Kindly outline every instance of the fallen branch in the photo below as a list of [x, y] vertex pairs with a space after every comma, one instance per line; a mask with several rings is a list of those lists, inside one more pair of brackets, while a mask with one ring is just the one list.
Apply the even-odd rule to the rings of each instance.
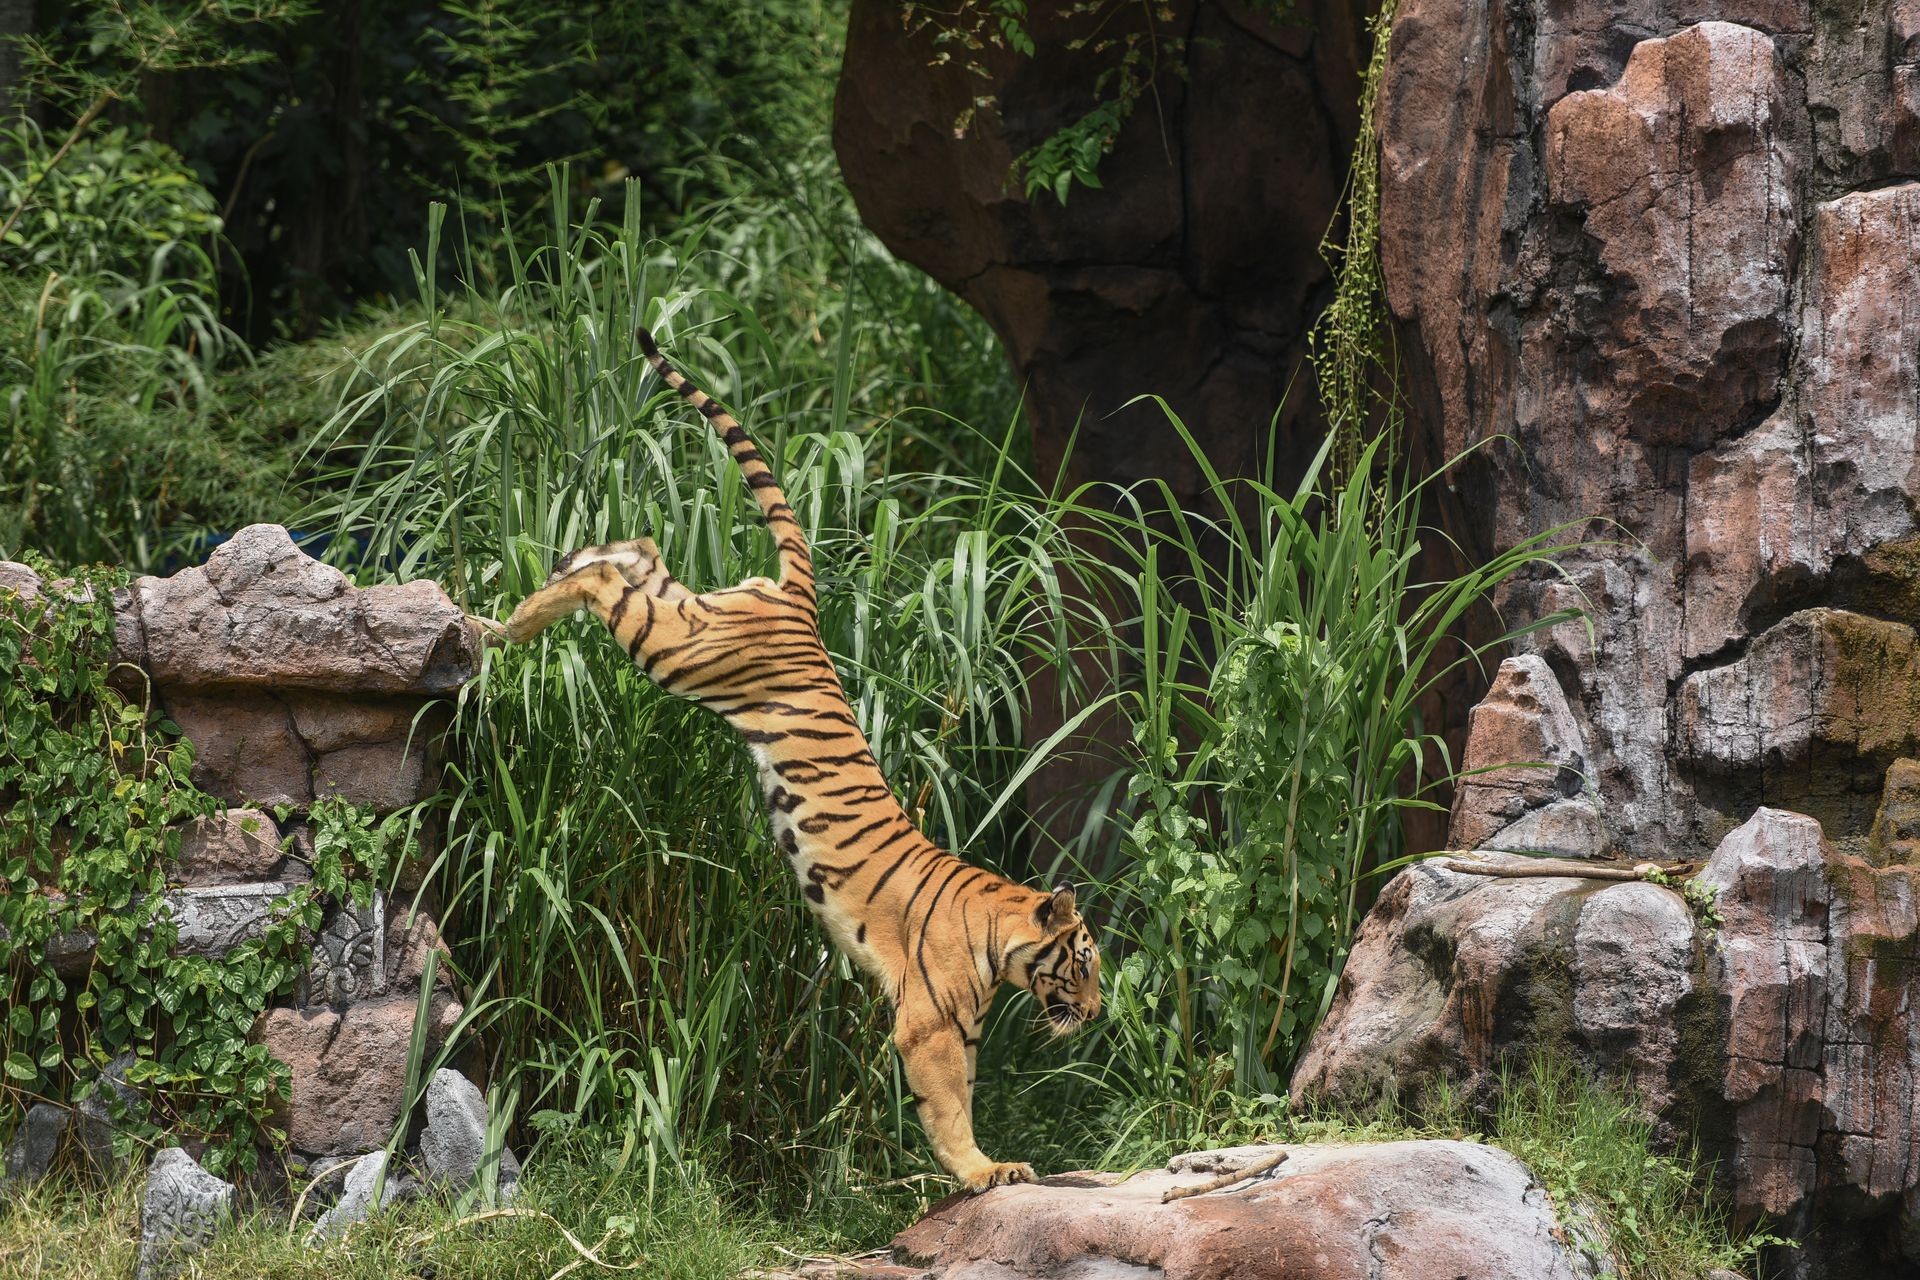
[[1611, 881], [1640, 881], [1653, 879], [1657, 876], [1683, 876], [1691, 870], [1691, 863], [1679, 863], [1667, 868], [1647, 861], [1630, 867], [1599, 865], [1579, 860], [1542, 858], [1512, 863], [1496, 863], [1458, 858], [1443, 858], [1438, 861], [1446, 869], [1461, 873], [1502, 878], [1522, 878], [1541, 877], [1593, 879]]
[[1204, 1182], [1187, 1186], [1172, 1188], [1163, 1193], [1161, 1202], [1164, 1204], [1187, 1198], [1204, 1195], [1269, 1172], [1289, 1158], [1289, 1152], [1283, 1150], [1275, 1154], [1261, 1159], [1241, 1169], [1213, 1177]]

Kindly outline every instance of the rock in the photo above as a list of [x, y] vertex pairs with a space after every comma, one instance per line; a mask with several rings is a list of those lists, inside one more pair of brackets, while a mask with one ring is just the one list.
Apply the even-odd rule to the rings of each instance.
[[233, 804], [302, 807], [313, 800], [313, 756], [298, 736], [285, 704], [270, 694], [251, 692], [202, 694], [164, 690], [166, 709], [196, 751], [190, 778], [195, 785]]
[[[1073, 42], [1094, 28], [1066, 11], [1035, 6], [1025, 19], [1035, 40], [1032, 57], [987, 47], [973, 53], [985, 75], [928, 66], [941, 55], [932, 30], [909, 31], [892, 0], [859, 0], [851, 6], [834, 122], [834, 150], [863, 220], [891, 250], [961, 296], [993, 325], [1029, 397], [1040, 469], [1049, 475], [1064, 459], [1073, 480], [1165, 478], [1183, 498], [1197, 493], [1198, 470], [1155, 406], [1127, 403], [1144, 392], [1159, 392], [1192, 425], [1222, 472], [1252, 474], [1253, 442], [1236, 424], [1267, 421], [1280, 407], [1285, 469], [1297, 473], [1320, 436], [1312, 395], [1285, 394], [1304, 357], [1306, 331], [1328, 276], [1317, 245], [1336, 208], [1357, 116], [1358, 69], [1365, 59], [1361, 14], [1349, 5], [1306, 0], [1285, 20], [1244, 5], [1227, 10], [1190, 0], [1167, 3], [1158, 30], [1183, 36], [1182, 72], [1156, 80], [1156, 121], [1136, 113], [1100, 166], [1101, 190], [1076, 188], [1064, 206], [1050, 195], [1027, 199], [1008, 173], [1016, 158], [1086, 114], [1102, 64]], [[1000, 110], [970, 111], [981, 95], [998, 95]], [[974, 118], [964, 137], [953, 126], [963, 112]]]
[[1477, 849], [1491, 844], [1511, 849], [1548, 848], [1572, 857], [1597, 855], [1603, 841], [1597, 811], [1587, 793], [1586, 760], [1581, 731], [1549, 666], [1536, 655], [1523, 655], [1504, 660], [1486, 697], [1472, 710], [1448, 842], [1458, 849]]
[[339, 1005], [380, 996], [389, 989], [385, 951], [387, 931], [385, 892], [376, 890], [365, 907], [350, 899], [340, 903], [314, 943], [307, 979], [306, 1005]]
[[145, 1115], [146, 1100], [125, 1078], [135, 1060], [132, 1054], [121, 1054], [110, 1061], [100, 1072], [94, 1092], [77, 1104], [75, 1129], [82, 1157], [91, 1171], [98, 1177], [111, 1177], [121, 1165], [113, 1150], [113, 1137], [118, 1127], [114, 1104], [109, 1103], [106, 1095], [112, 1094], [120, 1112], [132, 1115]]
[[187, 1258], [203, 1250], [217, 1232], [232, 1216], [235, 1187], [209, 1173], [181, 1148], [173, 1147], [157, 1152], [150, 1167], [141, 1209], [141, 1233], [135, 1280], [168, 1280], [180, 1272]]
[[1740, 801], [1795, 807], [1844, 831], [1865, 832], [1873, 817], [1875, 793], [1856, 784], [1855, 761], [1877, 762], [1873, 779], [1896, 757], [1920, 752], [1920, 643], [1911, 627], [1827, 607], [1794, 613], [1756, 638], [1736, 661], [1693, 673], [1679, 688], [1676, 738], [1694, 775], [1748, 783], [1736, 796]]
[[232, 808], [208, 818], [196, 819], [182, 834], [179, 858], [172, 877], [196, 887], [233, 884], [270, 879], [283, 856], [278, 828], [268, 815], [256, 809]]
[[1486, 1280], [1588, 1280], [1603, 1268], [1565, 1243], [1548, 1198], [1521, 1163], [1495, 1148], [1457, 1141], [1409, 1141], [1366, 1145], [1296, 1145], [1283, 1165], [1244, 1187], [1161, 1204], [1161, 1193], [1222, 1166], [1241, 1167], [1273, 1148], [1241, 1148], [1180, 1158], [1166, 1169], [1134, 1174], [1076, 1174], [945, 1200], [893, 1242], [897, 1261], [927, 1266], [935, 1280], [1090, 1280], [1103, 1277], [1178, 1280], [1426, 1280], [1441, 1276]]
[[[463, 1075], [450, 1069], [437, 1069], [426, 1091], [427, 1125], [420, 1137], [420, 1154], [430, 1177], [458, 1191], [471, 1186], [480, 1171], [487, 1148], [489, 1112], [484, 1095]], [[518, 1179], [519, 1164], [512, 1151], [503, 1147], [499, 1154], [497, 1182], [503, 1186]]]
[[[1807, 809], [1839, 837], [1864, 834], [1886, 756], [1842, 735], [1801, 794], [1775, 789], [1788, 770], [1752, 742], [1669, 740], [1688, 681], [1744, 659], [1751, 644], [1790, 614], [1820, 607], [1909, 622], [1920, 607], [1920, 559], [1914, 555], [1920, 348], [1920, 184], [1890, 181], [1906, 38], [1889, 5], [1853, 18], [1797, 0], [1755, 0], [1712, 8], [1717, 21], [1688, 24], [1692, 9], [1645, 1], [1403, 0], [1382, 91], [1382, 271], [1408, 363], [1413, 433], [1436, 458], [1500, 438], [1454, 470], [1441, 518], [1464, 545], [1499, 550], [1573, 520], [1603, 542], [1564, 554], [1561, 575], [1521, 577], [1502, 594], [1502, 616], [1520, 624], [1585, 597], [1593, 627], [1555, 626], [1521, 643], [1552, 663], [1579, 718], [1609, 842], [1640, 858], [1707, 849], [1762, 802]], [[1920, 678], [1900, 669], [1888, 686]]]
[[[1763, 807], [1721, 842], [1698, 879], [1715, 893], [1720, 924], [1708, 944], [1678, 894], [1650, 883], [1472, 877], [1423, 864], [1394, 877], [1361, 927], [1332, 1007], [1307, 1047], [1292, 1082], [1294, 1095], [1360, 1109], [1394, 1092], [1409, 1099], [1438, 1077], [1454, 1081], [1474, 1102], [1489, 1103], [1502, 1063], [1542, 1052], [1631, 1080], [1664, 1141], [1697, 1140], [1718, 1165], [1715, 1185], [1744, 1221], [1765, 1213], [1780, 1233], [1809, 1242], [1787, 1273], [1878, 1280], [1910, 1273], [1920, 1254], [1920, 1174], [1913, 1161], [1912, 1117], [1920, 1107], [1920, 1045], [1911, 1013], [1920, 998], [1920, 867], [1837, 848], [1811, 817]], [[1911, 768], [1889, 790], [1910, 786]]]
[[[257, 1038], [293, 1072], [285, 1121], [291, 1147], [318, 1155], [355, 1153], [386, 1145], [405, 1101], [408, 1052], [418, 997], [405, 993], [348, 1005], [343, 1010], [274, 1008], [263, 1018]], [[437, 1048], [457, 1020], [462, 1007], [447, 994], [436, 992], [429, 1006], [428, 1048]]]
[[178, 929], [175, 953], [220, 956], [243, 942], [260, 937], [277, 918], [275, 904], [294, 889], [293, 882], [274, 882], [259, 884], [227, 885], [171, 890], [165, 895], [169, 912]]
[[278, 525], [254, 525], [242, 530], [214, 551], [204, 566], [183, 570], [169, 578], [141, 578], [135, 588], [144, 629], [147, 667], [157, 684], [170, 690], [305, 689], [324, 693], [438, 696], [453, 692], [476, 671], [480, 646], [477, 633], [437, 585], [427, 582], [356, 589], [341, 572], [305, 556]]
[[0, 1186], [19, 1186], [43, 1180], [52, 1169], [59, 1154], [62, 1141], [70, 1126], [71, 1118], [66, 1108], [40, 1101], [28, 1108], [19, 1126], [6, 1147]]
[[1490, 1100], [1503, 1064], [1515, 1052], [1546, 1048], [1601, 1073], [1626, 1076], [1664, 1119], [1667, 1137], [1683, 1135], [1692, 1104], [1679, 1024], [1692, 1015], [1696, 945], [1693, 918], [1678, 893], [1650, 884], [1551, 878], [1503, 879], [1452, 872], [1435, 863], [1405, 869], [1388, 884], [1359, 931], [1329, 1011], [1311, 1039], [1291, 1079], [1293, 1094], [1359, 1108], [1393, 1096], [1414, 1103], [1425, 1086], [1445, 1077], [1478, 1101]]
[[427, 745], [423, 742], [396, 741], [343, 747], [320, 756], [313, 767], [313, 788], [316, 799], [332, 796], [366, 806], [381, 814], [390, 813], [425, 798], [433, 789], [428, 780], [426, 763]]
[[410, 907], [387, 912], [387, 931], [383, 951], [387, 986], [392, 989], [417, 988], [422, 980], [429, 955], [438, 953], [436, 985], [448, 986], [451, 982], [450, 953], [430, 913]]
[[1723, 1091], [1735, 1110], [1729, 1190], [1738, 1207], [1771, 1213], [1787, 1224], [1807, 1224], [1816, 1190], [1828, 1190], [1826, 1212], [1873, 1221], [1913, 1183], [1909, 1170], [1910, 1118], [1920, 1101], [1920, 1065], [1908, 1046], [1913, 1029], [1906, 1011], [1920, 995], [1920, 977], [1911, 964], [1885, 964], [1880, 957], [1914, 956], [1920, 939], [1913, 869], [1879, 868], [1833, 850], [1812, 818], [1764, 808], [1720, 843], [1701, 878], [1719, 890], [1718, 908], [1726, 923], [1709, 974], [1729, 1005]]
[[[1785, 68], [1768, 34], [1730, 22], [1706, 22], [1634, 46], [1619, 80], [1609, 87], [1569, 93], [1547, 109], [1545, 163], [1548, 200], [1576, 215], [1592, 246], [1594, 279], [1606, 288], [1582, 318], [1578, 339], [1592, 344], [1605, 377], [1578, 377], [1589, 411], [1622, 424], [1647, 443], [1705, 443], [1724, 421], [1745, 417], [1775, 397], [1791, 328], [1785, 307], [1798, 257], [1800, 177], [1805, 157], [1794, 136], [1803, 119]], [[1740, 253], [1701, 252], [1701, 246], [1737, 243]]]
[[389, 1159], [386, 1150], [377, 1150], [358, 1158], [351, 1169], [343, 1175], [344, 1182], [333, 1205], [317, 1219], [307, 1238], [308, 1244], [318, 1244], [343, 1234], [350, 1225], [364, 1220], [373, 1212], [377, 1185], [379, 1207], [383, 1209], [407, 1197], [411, 1189], [409, 1176], [397, 1169], [388, 1172]]
[[1870, 832], [1869, 849], [1876, 865], [1885, 866], [1891, 862], [1920, 867], [1920, 761], [1904, 758], [1894, 761], [1887, 772], [1884, 794]]
[[42, 592], [43, 582], [39, 574], [25, 564], [8, 560], [0, 560], [0, 593], [10, 593], [30, 602], [36, 600]]

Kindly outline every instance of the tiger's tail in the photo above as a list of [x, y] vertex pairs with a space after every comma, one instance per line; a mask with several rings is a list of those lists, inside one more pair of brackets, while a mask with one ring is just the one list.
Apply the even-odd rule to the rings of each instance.
[[815, 571], [805, 534], [775, 477], [741, 424], [724, 407], [697, 387], [661, 354], [651, 333], [643, 326], [635, 331], [644, 355], [666, 384], [688, 400], [711, 424], [756, 497], [779, 553], [781, 588], [799, 596], [817, 610]]

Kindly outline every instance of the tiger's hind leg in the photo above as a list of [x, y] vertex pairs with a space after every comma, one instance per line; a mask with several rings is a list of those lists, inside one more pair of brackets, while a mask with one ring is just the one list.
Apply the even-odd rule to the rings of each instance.
[[648, 537], [629, 541], [580, 549], [563, 558], [550, 574], [546, 585], [521, 602], [505, 626], [508, 640], [524, 644], [548, 626], [581, 608], [592, 609], [606, 622], [621, 598], [632, 589], [673, 603], [690, 598], [693, 594], [673, 577], [661, 561], [658, 547]]

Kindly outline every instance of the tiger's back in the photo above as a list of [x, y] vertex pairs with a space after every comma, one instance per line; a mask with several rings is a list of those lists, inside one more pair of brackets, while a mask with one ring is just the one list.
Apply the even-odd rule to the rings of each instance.
[[509, 639], [522, 642], [580, 607], [590, 609], [655, 683], [726, 718], [749, 747], [774, 836], [809, 906], [834, 942], [885, 989], [895, 1011], [895, 1041], [939, 1162], [972, 1189], [1034, 1177], [1027, 1164], [990, 1161], [972, 1140], [971, 1103], [977, 1048], [994, 992], [1003, 980], [1031, 989], [1056, 1033], [1070, 1030], [1099, 1012], [1098, 955], [1069, 887], [1039, 892], [948, 854], [920, 832], [894, 797], [849, 704], [818, 627], [817, 579], [805, 534], [767, 465], [739, 423], [671, 366], [642, 329], [641, 347], [659, 375], [709, 420], [757, 499], [780, 554], [780, 579], [753, 578], [733, 587], [697, 594], [672, 578], [650, 538], [583, 549], [561, 559], [544, 587], [519, 605], [506, 627]]

